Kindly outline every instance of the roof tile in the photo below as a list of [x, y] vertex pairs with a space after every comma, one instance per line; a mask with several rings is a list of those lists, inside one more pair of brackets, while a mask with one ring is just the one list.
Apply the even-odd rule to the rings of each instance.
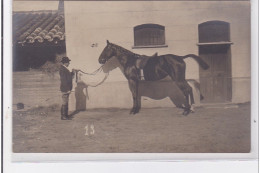
[[14, 36], [13, 34], [14, 43], [22, 43], [22, 44], [26, 43], [31, 44], [35, 42], [40, 42], [48, 41], [48, 42], [63, 40], [65, 39], [65, 34], [64, 17], [63, 13], [59, 13], [58, 11], [41, 11], [37, 12], [18, 12], [13, 14], [13, 30]]

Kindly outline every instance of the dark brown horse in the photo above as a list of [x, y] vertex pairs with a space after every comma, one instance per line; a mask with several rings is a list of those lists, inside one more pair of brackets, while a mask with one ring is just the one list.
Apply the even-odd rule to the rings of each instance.
[[190, 57], [196, 60], [200, 66], [204, 69], [208, 69], [209, 67], [201, 58], [193, 54], [183, 56], [179, 56], [171, 54], [157, 56], [157, 54], [151, 57], [143, 55], [139, 55], [132, 52], [126, 49], [115, 44], [111, 43], [107, 40], [107, 45], [104, 49], [99, 58], [99, 63], [104, 64], [112, 57], [116, 56], [120, 64], [123, 68], [123, 72], [126, 78], [128, 79], [129, 87], [132, 93], [133, 99], [133, 109], [129, 112], [134, 114], [138, 113], [141, 107], [141, 98], [138, 94], [138, 88], [139, 82], [141, 78], [140, 73], [140, 69], [143, 69], [144, 77], [145, 81], [156, 81], [164, 78], [169, 75], [174, 82], [175, 82], [182, 92], [185, 98], [185, 102], [183, 108], [184, 110], [183, 115], [188, 115], [191, 111], [190, 109], [189, 98], [192, 105], [194, 101], [192, 89], [185, 79], [186, 63], [185, 65], [184, 59]]

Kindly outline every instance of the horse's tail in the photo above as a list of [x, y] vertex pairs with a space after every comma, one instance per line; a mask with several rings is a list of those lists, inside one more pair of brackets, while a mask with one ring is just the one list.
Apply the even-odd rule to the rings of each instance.
[[209, 68], [209, 65], [200, 57], [196, 55], [192, 54], [189, 54], [182, 57], [184, 59], [190, 57], [196, 60], [201, 67], [205, 70]]

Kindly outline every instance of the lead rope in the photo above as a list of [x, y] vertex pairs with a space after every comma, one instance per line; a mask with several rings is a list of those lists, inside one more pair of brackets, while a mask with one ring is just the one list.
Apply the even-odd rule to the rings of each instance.
[[87, 84], [89, 85], [87, 86], [96, 87], [100, 85], [105, 82], [105, 81], [108, 77], [109, 73], [106, 73], [106, 74], [103, 80], [99, 83], [95, 85], [93, 85]]
[[98, 69], [91, 73], [88, 73], [81, 70], [78, 70], [84, 74], [91, 75], [96, 75], [98, 71], [99, 72], [102, 71], [102, 67], [105, 65], [103, 65], [98, 68]]

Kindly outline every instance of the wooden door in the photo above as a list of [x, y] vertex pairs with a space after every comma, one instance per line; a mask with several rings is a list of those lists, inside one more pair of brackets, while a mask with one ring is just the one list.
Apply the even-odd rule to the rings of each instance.
[[202, 102], [207, 103], [211, 103], [226, 102], [231, 101], [231, 70], [230, 45], [206, 45], [208, 46], [203, 45], [205, 46], [200, 46], [199, 51], [200, 57], [202, 57], [207, 63], [211, 67], [207, 70], [200, 69], [200, 74], [201, 92], [204, 97], [204, 101], [203, 99]]

